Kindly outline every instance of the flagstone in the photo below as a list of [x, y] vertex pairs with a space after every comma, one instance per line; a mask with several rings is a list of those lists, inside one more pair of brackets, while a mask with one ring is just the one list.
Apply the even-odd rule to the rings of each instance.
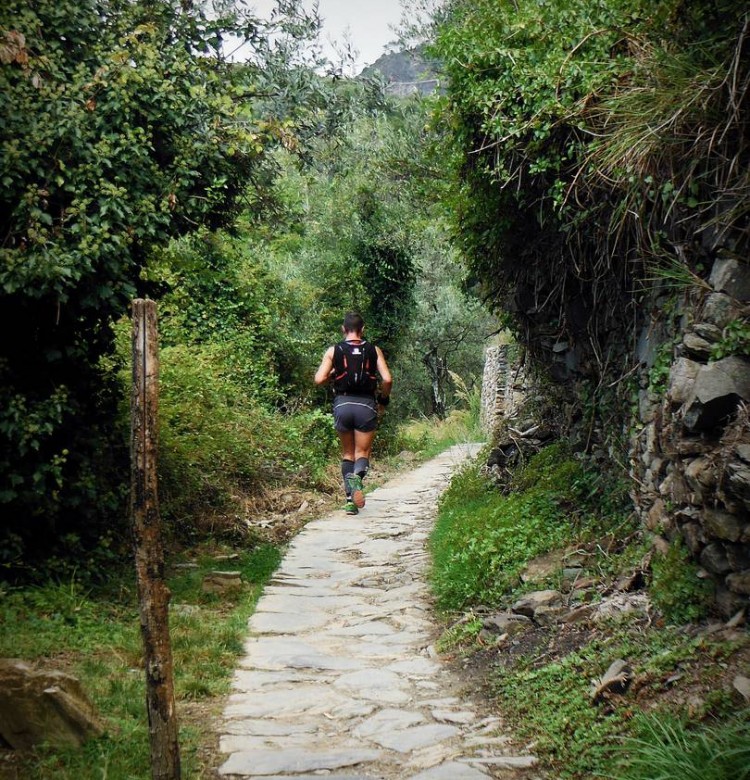
[[395, 633], [396, 629], [382, 620], [372, 620], [365, 622], [360, 622], [353, 624], [332, 628], [329, 633], [338, 636], [355, 636], [357, 637], [391, 635]]
[[357, 594], [339, 594], [333, 593], [327, 596], [323, 595], [319, 596], [294, 593], [285, 588], [284, 592], [270, 594], [263, 598], [259, 606], [260, 611], [271, 612], [293, 613], [303, 611], [314, 611], [333, 612], [337, 613], [344, 609], [358, 606], [362, 601], [362, 596]]
[[325, 742], [313, 734], [304, 734], [268, 736], [262, 736], [242, 734], [222, 735], [220, 741], [220, 752], [225, 753], [244, 752], [264, 750], [286, 750], [297, 748], [312, 750], [319, 748]]
[[530, 755], [522, 756], [497, 756], [477, 758], [465, 759], [473, 765], [480, 765], [493, 766], [503, 769], [512, 769], [516, 768], [521, 769], [530, 768], [534, 766], [538, 763], [538, 759], [534, 756]]
[[258, 719], [254, 718], [234, 719], [226, 721], [224, 728], [227, 734], [234, 735], [281, 737], [287, 736], [294, 737], [301, 734], [313, 734], [319, 732], [321, 725], [320, 720], [317, 716], [314, 720], [304, 721], [299, 716], [291, 720], [279, 720], [268, 718]]
[[432, 712], [432, 716], [438, 721], [459, 724], [468, 724], [473, 723], [476, 719], [476, 714], [470, 711], [455, 711], [435, 709]]
[[312, 682], [320, 679], [319, 674], [312, 670], [267, 670], [238, 668], [233, 675], [232, 687], [234, 691], [243, 692], [254, 691], [281, 683], [285, 684], [301, 682]]
[[322, 714], [333, 708], [350, 703], [351, 699], [343, 695], [330, 686], [301, 684], [269, 691], [259, 692], [250, 697], [244, 693], [231, 695], [224, 714], [229, 718], [249, 718], [278, 717], [301, 714]]
[[219, 769], [219, 775], [243, 775], [253, 777], [260, 777], [281, 772], [304, 772], [324, 770], [332, 770], [377, 760], [381, 756], [381, 751], [364, 749], [339, 751], [327, 751], [313, 752], [302, 749], [281, 750], [260, 750], [232, 753], [229, 758]]
[[281, 612], [263, 612], [255, 612], [250, 620], [249, 625], [251, 632], [262, 634], [294, 634], [321, 627], [333, 619], [329, 613], [312, 611], [295, 613]]
[[241, 662], [241, 666], [271, 670], [291, 668], [296, 669], [312, 669], [353, 670], [361, 668], [365, 665], [355, 659], [322, 652], [308, 641], [287, 637], [266, 636], [253, 638], [245, 644], [246, 656]]
[[[235, 672], [220, 735], [220, 751], [227, 757], [218, 771], [223, 777], [271, 780], [311, 780], [323, 776], [335, 780], [480, 780], [495, 772], [512, 779], [535, 761], [534, 757], [493, 755], [510, 749], [497, 722], [477, 721], [470, 703], [454, 695], [458, 681], [446, 670], [434, 648], [436, 630], [426, 578], [429, 563], [426, 547], [437, 499], [453, 467], [468, 453], [458, 448], [368, 494], [366, 508], [354, 518], [335, 512], [308, 523], [290, 544], [280, 568], [266, 588], [249, 623], [244, 655]], [[483, 737], [480, 728], [493, 731]]]
[[395, 704], [408, 702], [412, 695], [407, 691], [408, 681], [394, 672], [383, 669], [364, 669], [362, 670], [341, 676], [334, 683], [335, 687], [357, 697], [378, 702]]
[[442, 724], [428, 724], [401, 729], [395, 732], [372, 735], [371, 740], [382, 747], [404, 753], [454, 737], [459, 731], [458, 727]]
[[386, 668], [397, 673], [407, 675], [412, 679], [424, 677], [431, 677], [438, 674], [440, 670], [440, 665], [424, 657], [418, 656], [395, 662]]
[[422, 771], [415, 775], [410, 776], [404, 780], [487, 780], [488, 775], [481, 771], [467, 765], [452, 761]]
[[388, 708], [380, 711], [357, 726], [352, 733], [357, 737], [370, 737], [379, 734], [388, 733], [421, 723], [425, 721], [425, 716], [419, 712], [407, 710]]

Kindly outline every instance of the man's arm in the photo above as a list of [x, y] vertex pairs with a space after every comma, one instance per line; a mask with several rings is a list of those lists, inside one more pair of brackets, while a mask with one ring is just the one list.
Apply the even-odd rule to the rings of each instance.
[[376, 349], [378, 358], [377, 363], [377, 370], [380, 376], [381, 381], [380, 386], [380, 397], [387, 399], [390, 395], [392, 388], [392, 377], [382, 351], [378, 346]]
[[329, 348], [324, 355], [320, 365], [315, 374], [314, 381], [316, 385], [323, 385], [329, 381], [331, 373], [333, 370], [333, 359], [334, 347], [329, 347]]

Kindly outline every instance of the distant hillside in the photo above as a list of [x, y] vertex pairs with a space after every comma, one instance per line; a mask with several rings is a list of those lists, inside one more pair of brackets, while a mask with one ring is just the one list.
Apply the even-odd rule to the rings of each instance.
[[439, 63], [424, 57], [422, 46], [412, 50], [383, 55], [373, 64], [363, 69], [361, 76], [373, 75], [377, 71], [381, 73], [389, 83], [387, 91], [391, 94], [402, 96], [418, 93], [429, 94], [440, 89], [442, 78]]

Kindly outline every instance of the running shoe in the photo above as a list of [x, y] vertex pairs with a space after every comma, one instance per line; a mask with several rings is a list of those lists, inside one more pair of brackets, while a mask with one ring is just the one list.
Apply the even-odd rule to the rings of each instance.
[[360, 509], [365, 506], [365, 497], [363, 489], [363, 483], [361, 477], [356, 474], [350, 474], [347, 478], [348, 485], [351, 490], [351, 498], [356, 507]]
[[345, 505], [344, 509], [347, 515], [358, 515], [358, 509], [352, 500], [348, 500]]

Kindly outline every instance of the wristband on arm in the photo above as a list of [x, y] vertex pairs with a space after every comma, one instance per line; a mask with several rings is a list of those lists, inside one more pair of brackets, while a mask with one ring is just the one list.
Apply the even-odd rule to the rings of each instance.
[[380, 393], [376, 398], [376, 403], [380, 405], [385, 407], [386, 406], [390, 403], [390, 397], [388, 396], [384, 396]]

